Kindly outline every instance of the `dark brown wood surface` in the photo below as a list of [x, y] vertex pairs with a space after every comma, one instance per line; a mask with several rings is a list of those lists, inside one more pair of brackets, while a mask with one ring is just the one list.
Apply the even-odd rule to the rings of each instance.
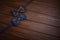
[[[59, 3], [58, 5], [59, 1], [57, 0], [34, 0], [30, 5], [26, 7], [25, 12], [25, 14], [27, 18], [27, 20], [22, 21], [16, 26], [14, 26], [8, 30], [4, 33], [3, 33], [1, 38], [0, 39], [3, 40], [10, 40], [8, 39], [15, 40], [60, 40], [60, 17], [59, 12], [60, 8], [59, 10]], [[21, 5], [23, 5], [29, 0], [4, 0], [6, 1], [3, 0], [1, 1], [0, 2], [0, 29], [2, 29], [7, 26], [7, 25], [11, 23], [12, 16], [10, 12], [12, 12], [10, 11], [17, 8]]]

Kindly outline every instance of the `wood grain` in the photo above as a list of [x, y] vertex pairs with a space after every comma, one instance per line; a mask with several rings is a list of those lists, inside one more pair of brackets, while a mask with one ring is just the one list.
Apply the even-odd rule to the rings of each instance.
[[[5, 39], [8, 40], [10, 39], [13, 40], [11, 39], [16, 40], [14, 39], [18, 40], [16, 39], [21, 40], [60, 40], [60, 31], [59, 33], [60, 29], [60, 19], [59, 12], [59, 8], [57, 4], [59, 4], [57, 2], [59, 1], [56, 0], [37, 0], [33, 1], [30, 5], [26, 7], [25, 12], [25, 14], [27, 18], [27, 20], [22, 21], [16, 26], [12, 26], [12, 28], [11, 28], [4, 33], [3, 33], [1, 38], [0, 39], [3, 40]], [[11, 12], [11, 10], [15, 9], [22, 5], [25, 5], [23, 4], [27, 2], [27, 0], [22, 0], [24, 1], [19, 0], [21, 1], [17, 0], [10, 0], [2, 1], [4, 0], [0, 1], [0, 11], [1, 9], [0, 14], [0, 29], [2, 29], [7, 26], [7, 25], [11, 23], [11, 19], [13, 18], [10, 12]]]
[[[39, 8], [38, 4], [37, 7], [35, 6], [35, 8], [34, 9], [32, 7], [31, 10], [29, 9], [30, 8], [30, 6], [27, 8], [29, 11], [28, 11], [25, 13], [28, 18], [27, 19], [34, 20], [38, 22], [41, 22], [47, 24], [47, 25], [56, 26], [56, 27], [60, 27], [59, 23], [60, 24], [60, 21], [59, 21], [60, 19], [49, 16], [52, 16], [46, 15], [46, 13], [44, 12], [44, 14], [39, 11], [38, 11], [38, 8], [40, 10], [41, 9], [42, 10], [42, 12], [44, 11], [41, 8]], [[49, 9], [49, 6], [50, 6], [50, 8], [52, 13], [49, 12], [49, 11], [46, 10], [45, 11], [47, 11], [47, 13], [53, 15], [57, 14], [58, 10], [57, 8], [54, 8], [54, 9], [50, 5], [48, 6]], [[7, 11], [3, 12], [5, 14], [6, 13], [7, 14], [6, 12], [10, 12], [10, 11], [8, 11], [7, 9], [8, 9], [9, 7], [6, 7], [6, 9], [5, 10], [7, 10]], [[41, 5], [41, 7], [43, 7], [44, 8], [45, 5], [43, 6]], [[36, 9], [38, 12], [34, 11]], [[34, 3], [31, 4], [31, 5], [34, 5]], [[38, 3], [35, 3], [35, 5]], [[54, 9], [57, 9], [54, 11]], [[42, 4], [41, 2], [40, 4]], [[53, 12], [55, 13], [53, 14]], [[8, 13], [9, 15], [10, 13]], [[38, 14], [35, 14], [38, 13]], [[33, 14], [31, 15], [31, 14]], [[46, 7], [47, 8], [47, 7]], [[33, 9], [33, 10], [32, 10]], [[52, 10], [53, 9], [53, 10]], [[56, 12], [57, 11], [57, 12]], [[49, 13], [48, 12], [49, 12]], [[38, 16], [39, 15], [39, 16]], [[43, 19], [42, 19], [43, 18]]]
[[[28, 20], [24, 21], [19, 25], [21, 25], [22, 25], [24, 29], [24, 25], [25, 27], [25, 28], [33, 30], [40, 32], [46, 33], [49, 34], [53, 35], [51, 34], [55, 35], [58, 35], [59, 37], [60, 33], [57, 34], [57, 31], [60, 30], [60, 28], [54, 28], [56, 27], [46, 25], [41, 23], [37, 23], [32, 21], [32, 22]], [[5, 23], [9, 24], [11, 22], [9, 21], [11, 18], [6, 17], [7, 20], [6, 21], [5, 20], [1, 20], [4, 22], [4, 21], [6, 22]], [[8, 21], [8, 22], [7, 23], [7, 21]], [[20, 26], [19, 26], [19, 27], [20, 27]]]

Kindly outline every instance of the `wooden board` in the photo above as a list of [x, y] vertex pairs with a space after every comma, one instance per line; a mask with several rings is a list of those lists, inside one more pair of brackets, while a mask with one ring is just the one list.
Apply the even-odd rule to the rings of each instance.
[[[60, 33], [56, 34], [58, 33], [56, 32], [60, 30], [60, 28], [56, 28], [52, 26], [44, 25], [46, 24], [37, 23], [32, 21], [32, 22], [28, 20], [24, 21], [21, 21], [23, 22], [19, 24], [21, 25], [17, 27], [19, 27], [22, 26], [20, 27], [26, 28], [32, 30], [33, 30], [39, 33], [40, 32], [42, 32], [44, 35], [44, 33], [48, 35], [52, 34], [51, 35], [53, 34], [54, 37], [54, 35], [59, 36], [60, 34]], [[9, 23], [7, 22], [6, 21], [10, 21], [8, 20], [11, 18], [6, 17], [7, 19], [5, 22], [6, 23], [9, 24], [10, 22]], [[3, 19], [3, 21], [4, 21], [4, 20]]]
[[[54, 26], [54, 27], [60, 27], [60, 19], [59, 18], [54, 18], [54, 17], [45, 14], [45, 11], [44, 14], [43, 13], [40, 13], [40, 11], [36, 12], [34, 10], [36, 9], [36, 10], [38, 10], [39, 6], [37, 5], [37, 7], [35, 7], [35, 9], [31, 10], [29, 9], [30, 8], [30, 6], [27, 8], [28, 9], [27, 12], [25, 13], [28, 18], [27, 19], [29, 19], [29, 20], [34, 20], [34, 21], [41, 22], [45, 24], [50, 25], [50, 26]], [[7, 6], [5, 10], [7, 11], [3, 12], [4, 14], [10, 14], [10, 13], [6, 13], [6, 12], [11, 12], [8, 10], [8, 8], [10, 9], [12, 9], [12, 8]], [[55, 12], [53, 9], [52, 12], [54, 11], [55, 13], [54, 14], [52, 13], [52, 14], [49, 11], [47, 13], [52, 15], [53, 14], [54, 16], [57, 10]], [[31, 6], [33, 4], [33, 5], [36, 5], [37, 3], [34, 4], [34, 3], [32, 3]], [[53, 7], [50, 7], [50, 9]], [[44, 8], [44, 6], [42, 6]], [[49, 8], [49, 7], [48, 7]], [[32, 9], [32, 8], [31, 8]], [[37, 9], [36, 9], [37, 8]], [[55, 9], [55, 8], [54, 8]], [[56, 8], [57, 9], [57, 8]], [[40, 9], [39, 9], [40, 10]], [[46, 10], [45, 10], [46, 11]], [[42, 12], [43, 12], [43, 11]], [[49, 12], [49, 13], [48, 13]], [[38, 14], [37, 14], [38, 13]], [[32, 15], [31, 15], [32, 14]], [[39, 15], [39, 16], [38, 16]]]
[[[6, 31], [6, 32], [3, 34], [2, 40], [3, 38], [5, 39], [7, 38], [7, 39], [14, 39], [15, 37], [16, 39], [21, 39], [21, 40], [59, 40], [60, 39], [60, 32], [59, 32], [60, 31], [60, 16], [59, 16], [59, 10], [57, 5], [55, 5], [55, 3], [52, 3], [50, 1], [45, 1], [45, 0], [43, 0], [39, 2], [38, 1], [34, 1], [28, 7], [26, 7], [26, 11], [25, 11], [25, 14], [27, 18], [27, 20], [21, 21], [17, 26], [12, 26], [13, 27]], [[0, 28], [2, 28], [2, 29], [5, 27], [9, 24], [11, 23], [12, 16], [10, 12], [11, 12], [11, 10], [12, 10], [18, 7], [26, 2], [26, 1], [23, 1], [21, 3], [15, 0], [15, 1], [5, 1], [4, 3], [0, 2], [1, 6], [0, 8], [1, 8], [0, 10], [2, 10], [0, 11], [0, 17], [1, 19], [0, 19]], [[4, 38], [5, 36], [6, 38]], [[7, 34], [9, 34], [7, 35]], [[9, 36], [7, 37], [7, 36]], [[7, 3], [8, 3], [8, 4]], [[58, 14], [57, 13], [58, 13]], [[17, 37], [17, 38], [16, 38]]]

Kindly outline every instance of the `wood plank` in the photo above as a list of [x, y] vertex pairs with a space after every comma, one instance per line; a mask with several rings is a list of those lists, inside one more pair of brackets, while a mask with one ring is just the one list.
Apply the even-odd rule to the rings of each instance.
[[60, 19], [57, 19], [49, 16], [47, 15], [37, 13], [39, 14], [36, 13], [38, 12], [28, 11], [24, 14], [26, 15], [28, 20], [31, 20], [42, 23], [52, 26], [56, 27], [60, 27]]
[[[30, 10], [31, 11], [28, 10], [25, 14], [27, 17], [27, 19], [36, 21], [37, 22], [43, 23], [48, 25], [56, 27], [60, 27], [60, 19], [59, 19], [52, 17], [51, 17], [47, 15], [37, 13], [39, 14], [36, 13], [38, 12], [34, 12]], [[4, 13], [6, 14], [8, 13], [5, 13], [6, 11]], [[10, 13], [10, 15], [11, 15], [11, 14]]]
[[55, 4], [56, 5], [58, 1], [59, 0], [36, 0], [34, 1], [43, 2], [53, 4]]
[[[59, 16], [59, 11], [57, 6], [56, 5], [43, 2], [41, 2], [33, 1], [29, 7], [27, 7], [27, 9], [36, 11], [41, 13], [44, 14], [45, 14], [56, 17], [58, 18]], [[17, 7], [22, 4], [19, 3], [21, 2], [14, 2], [14, 4], [15, 6], [12, 8]], [[13, 3], [11, 5], [11, 1], [10, 4], [10, 8]], [[23, 1], [22, 5], [24, 3]], [[8, 2], [8, 4], [9, 4], [9, 3]], [[16, 4], [17, 4], [18, 5], [16, 5]], [[34, 8], [34, 6], [35, 6], [35, 7]], [[38, 10], [39, 10], [40, 11], [38, 11]], [[57, 13], [58, 13], [58, 14], [57, 15]]]
[[[39, 22], [40, 22], [44, 23], [48, 25], [60, 27], [59, 23], [60, 25], [60, 19], [54, 18], [55, 17], [50, 17], [50, 16], [38, 13], [37, 15], [37, 12], [34, 12], [30, 10], [28, 10], [25, 14], [27, 17], [27, 19], [32, 20]], [[10, 12], [10, 10], [7, 10], [8, 7], [5, 8], [7, 9], [3, 12], [0, 13], [5, 14], [9, 14], [7, 15], [11, 14], [10, 15], [12, 14], [8, 12]], [[38, 15], [39, 15], [39, 16], [38, 17]]]
[[20, 29], [17, 25], [16, 27], [13, 27], [7, 31], [6, 32], [7, 34], [14, 35], [18, 37], [21, 37], [27, 39], [34, 40], [34, 39], [38, 40], [42, 39], [40, 40], [49, 40], [47, 39], [52, 40], [54, 39], [57, 40], [60, 38], [56, 38], [45, 34], [39, 33], [29, 30], [26, 29], [21, 27], [20, 25]]
[[[24, 21], [20, 24], [23, 26], [25, 26], [25, 28], [33, 30], [40, 32], [41, 32], [54, 35], [58, 35], [59, 37], [60, 33], [56, 34], [58, 33], [56, 32], [60, 30], [60, 28], [54, 28], [54, 27], [43, 24], [35, 23], [36, 22], [26, 21], [27, 22]], [[25, 23], [24, 24], [24, 22], [25, 22]]]
[[40, 40], [49, 40], [47, 39], [52, 40], [54, 39], [57, 40], [60, 38], [57, 38], [47, 35], [41, 33], [37, 33], [33, 31], [27, 30], [23, 28], [22, 29], [20, 25], [20, 29], [17, 25], [16, 27], [14, 27], [11, 29], [7, 31], [7, 34], [13, 35], [19, 37], [21, 37], [29, 39], [33, 39], [37, 38], [38, 40], [42, 39]]
[[20, 29], [17, 25], [16, 27], [12, 27], [12, 29], [10, 29], [5, 33], [10, 34], [15, 35], [15, 36], [24, 38], [29, 39], [30, 39], [34, 40], [32, 39], [41, 40], [39, 39], [44, 40], [49, 40], [47, 39], [52, 40], [54, 39], [57, 40], [60, 38], [56, 38], [45, 34], [39, 33], [33, 32], [35, 31], [28, 30], [24, 28], [23, 29], [20, 25]]
[[[29, 20], [33, 20], [41, 23], [41, 22], [45, 24], [50, 25], [50, 26], [54, 26], [54, 27], [60, 27], [60, 21], [59, 21], [60, 19], [58, 19], [47, 15], [41, 14], [39, 12], [35, 12], [35, 11], [33, 12], [33, 11], [27, 11], [26, 15], [28, 20], [29, 19]], [[9, 11], [7, 11], [8, 8], [10, 8], [10, 7], [6, 7], [6, 11], [2, 13], [8, 13], [9, 15], [10, 13], [7, 12], [10, 12], [10, 10]], [[30, 14], [32, 14], [33, 17], [32, 18]], [[40, 15], [40, 16], [38, 16], [38, 15]], [[34, 19], [33, 17], [35, 17]], [[36, 13], [39, 13], [39, 14]], [[37, 16], [34, 16], [37, 15]], [[40, 17], [38, 18], [38, 17]], [[32, 14], [33, 13], [33, 14]]]
[[[28, 20], [25, 21], [22, 21], [15, 29], [13, 28], [13, 31], [12, 30], [8, 32], [9, 33], [13, 34], [14, 35], [21, 37], [21, 36], [25, 38], [27, 38], [32, 40], [35, 40], [36, 39], [36, 40], [40, 40], [41, 39], [41, 40], [60, 40], [57, 38], [60, 37], [60, 33], [58, 32], [60, 30], [60, 28], [55, 27], [51, 26], [51, 25], [55, 25], [56, 26], [57, 25], [57, 26], [60, 26], [59, 23], [60, 21], [59, 21], [60, 19], [56, 19], [56, 18], [44, 14], [40, 14], [34, 11], [34, 12], [29, 10], [28, 8], [29, 11], [27, 11], [25, 14], [27, 17]], [[3, 16], [1, 16], [1, 21], [3, 21], [5, 22], [8, 24], [11, 22], [11, 18], [12, 18], [11, 16], [7, 16], [6, 14], [5, 16], [3, 15]], [[4, 12], [9, 13], [10, 12], [10, 10], [8, 11], [7, 9], [10, 8], [9, 6], [8, 8], [6, 6], [4, 10], [7, 10], [7, 11]], [[49, 23], [50, 25], [47, 25]], [[2, 12], [4, 13], [3, 11], [1, 12], [2, 13]], [[55, 23], [57, 24], [55, 25]], [[39, 16], [39, 15], [41, 15]], [[9, 21], [7, 22], [7, 21]], [[43, 23], [43, 22], [45, 22]], [[53, 23], [51, 24], [51, 23]], [[14, 31], [14, 30], [16, 30]], [[6, 8], [7, 8], [7, 9]], [[39, 9], [40, 10], [40, 9]], [[50, 14], [49, 14], [50, 15]], [[4, 16], [4, 17], [3, 16]], [[4, 19], [5, 18], [5, 19]], [[17, 30], [17, 31], [16, 31]], [[29, 36], [29, 37], [28, 36]]]
[[[52, 9], [55, 9], [55, 8], [58, 9], [55, 7], [56, 5], [55, 6], [51, 4], [47, 4], [47, 3], [40, 3], [40, 2], [33, 1], [31, 4], [33, 3], [33, 5], [37, 5], [37, 4], [47, 4], [46, 6], [50, 8], [51, 7]], [[15, 6], [14, 6], [13, 9], [14, 7], [18, 7], [16, 6], [16, 3], [18, 6], [21, 5], [19, 2], [14, 2], [15, 3]], [[11, 2], [10, 3], [11, 3]], [[8, 4], [9, 4], [9, 3]], [[13, 3], [12, 3], [13, 4]], [[18, 4], [17, 3], [18, 3]], [[42, 5], [43, 6], [43, 5]], [[45, 5], [44, 6], [45, 6]], [[53, 6], [54, 6], [54, 7]]]
[[[35, 17], [36, 15], [38, 15], [38, 14], [37, 14], [33, 12], [33, 13], [32, 12], [29, 12], [29, 15], [27, 15], [27, 13], [26, 14], [27, 17], [29, 20], [25, 21], [22, 22], [19, 26], [21, 26], [21, 27], [24, 26], [23, 28], [30, 29], [31, 31], [34, 30], [36, 32], [40, 33], [40, 32], [43, 32], [43, 35], [44, 33], [47, 33], [47, 34], [53, 34], [53, 35], [59, 36], [60, 34], [58, 32], [60, 29], [59, 28], [57, 28], [40, 23], [36, 23], [36, 22], [31, 22], [34, 21], [34, 20], [36, 21], [39, 22], [40, 19], [39, 19], [39, 17], [37, 16], [37, 17]], [[45, 22], [46, 21], [47, 23], [51, 23], [52, 22], [52, 24], [56, 25], [53, 22], [53, 21], [58, 21], [56, 19], [49, 16], [43, 15], [44, 18], [43, 18], [43, 20], [40, 20]], [[9, 19], [6, 17], [7, 19], [5, 19], [3, 21], [5, 20], [6, 22], [8, 21], [7, 19]], [[35, 15], [32, 15], [32, 17], [30, 17], [31, 16], [31, 14], [35, 14]], [[8, 23], [12, 20], [9, 18], [10, 21]], [[35, 19], [39, 19], [39, 20], [35, 20]], [[34, 38], [31, 39], [33, 39], [36, 38], [33, 36]], [[8, 11], [5, 11], [7, 13]], [[39, 14], [39, 15], [42, 15], [42, 14]], [[41, 39], [38, 37], [38, 39]], [[47, 20], [44, 19], [46, 18]], [[42, 18], [42, 16], [40, 16]], [[58, 22], [60, 22], [59, 20]], [[42, 40], [44, 40], [43, 38]], [[2, 18], [3, 19], [4, 17]], [[49, 20], [48, 17], [49, 17]], [[26, 37], [26, 36], [23, 36]], [[51, 38], [54, 39], [54, 38]], [[30, 20], [30, 19], [32, 19]], [[54, 19], [52, 20], [52, 19]], [[31, 20], [33, 20], [31, 21]], [[40, 26], [42, 26], [40, 27]], [[26, 34], [26, 35], [28, 35]], [[29, 37], [27, 36], [27, 37]], [[34, 16], [34, 17], [33, 16]], [[29, 17], [30, 17], [30, 18]], [[32, 18], [33, 17], [33, 18]], [[37, 17], [38, 17], [38, 18]], [[47, 17], [47, 18], [46, 18]], [[6, 20], [7, 20], [7, 21]], [[48, 21], [47, 21], [48, 20]], [[51, 22], [50, 21], [51, 21]], [[49, 37], [50, 38], [50, 37]], [[50, 40], [51, 40], [51, 39]]]
[[16, 39], [21, 40], [26, 40], [24, 38], [18, 37], [14, 35], [5, 33], [0, 37], [0, 40], [18, 40]]
[[[20, 25], [24, 27], [23, 28], [25, 27], [25, 28], [33, 30], [40, 32], [41, 32], [53, 35], [59, 36], [60, 34], [60, 33], [57, 32], [60, 30], [60, 28], [58, 28], [51, 26], [46, 25], [41, 23], [37, 23], [32, 21], [26, 20], [27, 21], [23, 21]], [[7, 23], [8, 23], [10, 20], [9, 20], [11, 17], [10, 18], [6, 17], [8, 19], [4, 22]], [[5, 19], [4, 18], [4, 20], [5, 20]], [[28, 27], [26, 27], [26, 26], [27, 26]], [[8, 21], [8, 22], [7, 22], [7, 21]]]
[[[41, 2], [33, 1], [27, 8], [27, 9], [36, 11], [37, 12], [41, 12], [39, 13], [46, 14], [51, 16], [55, 16], [60, 18], [59, 13], [58, 7], [55, 7], [56, 5], [51, 4], [43, 2]], [[58, 14], [57, 15], [57, 13], [58, 13]]]

